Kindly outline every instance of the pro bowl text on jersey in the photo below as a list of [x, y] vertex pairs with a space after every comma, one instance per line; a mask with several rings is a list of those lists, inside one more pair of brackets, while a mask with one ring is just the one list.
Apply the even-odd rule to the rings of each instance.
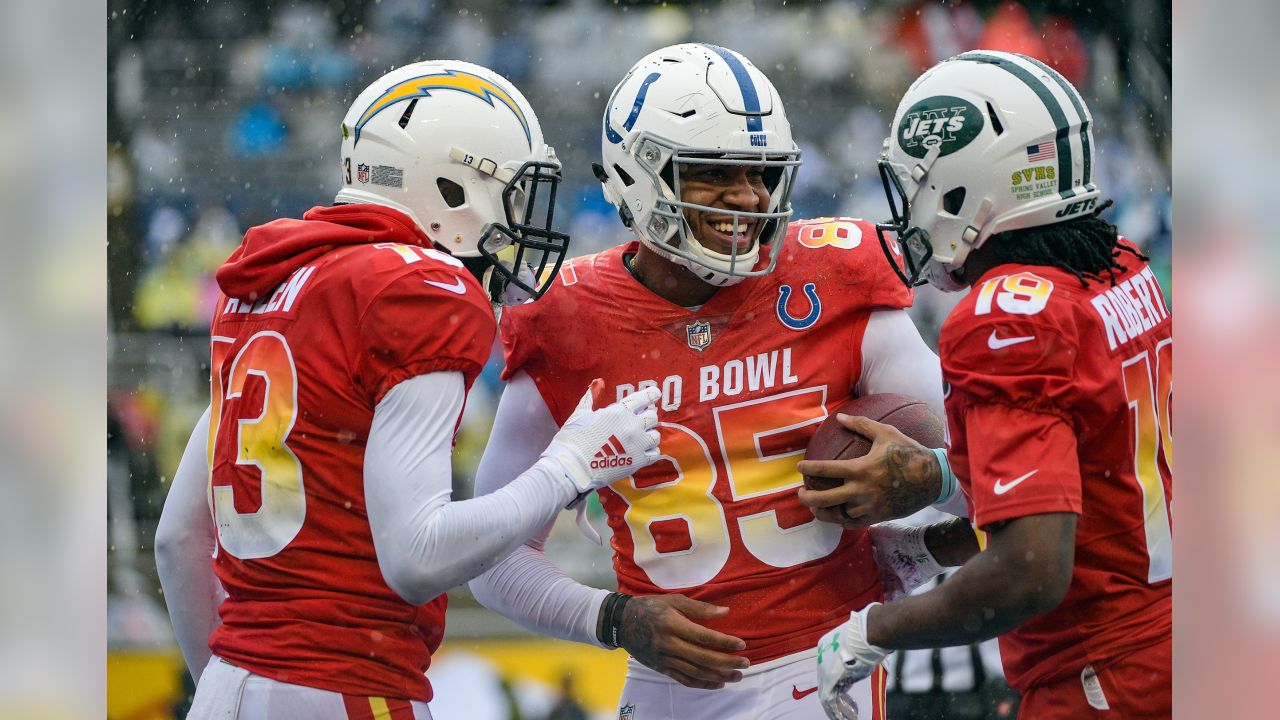
[[[734, 397], [746, 392], [754, 392], [799, 384], [800, 379], [793, 371], [791, 346], [767, 352], [732, 359], [720, 364], [712, 364], [699, 367], [697, 371], [698, 402], [706, 402], [722, 397]], [[661, 409], [669, 412], [679, 409], [685, 385], [685, 377], [679, 374], [665, 376], [661, 381], [653, 379], [643, 379], [633, 383], [623, 383], [615, 386], [617, 400], [649, 387], [659, 388], [662, 393], [660, 404]]]

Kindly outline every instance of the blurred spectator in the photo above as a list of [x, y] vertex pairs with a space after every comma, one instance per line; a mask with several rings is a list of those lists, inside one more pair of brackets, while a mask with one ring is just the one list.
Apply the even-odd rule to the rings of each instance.
[[234, 153], [241, 158], [252, 159], [276, 154], [283, 148], [288, 133], [283, 118], [270, 100], [264, 97], [244, 107], [230, 129], [229, 145]]
[[[426, 47], [434, 46], [435, 19], [438, 11], [438, 3], [433, 0], [385, 0], [372, 5], [368, 10], [365, 32], [369, 39], [377, 41], [366, 46], [379, 52], [387, 52], [397, 57], [412, 57]], [[382, 63], [373, 62], [373, 67], [382, 67]]]
[[1029, 11], [1025, 6], [1016, 2], [1008, 1], [1002, 3], [987, 21], [975, 46], [982, 48], [1019, 53], [1040, 59], [1046, 59], [1049, 55], [1044, 36], [1033, 22]]
[[561, 676], [560, 694], [546, 717], [549, 720], [587, 720], [587, 714], [585, 710], [577, 701], [573, 686], [573, 675], [567, 672]]
[[339, 86], [353, 81], [355, 66], [349, 54], [335, 44], [337, 26], [335, 17], [322, 5], [304, 2], [282, 6], [272, 23], [271, 41], [266, 50], [263, 83], [268, 89], [281, 90], [319, 86]]
[[173, 179], [182, 177], [187, 172], [183, 144], [176, 133], [164, 133], [148, 122], [143, 122], [131, 133], [128, 145], [130, 156], [135, 173], [135, 182], [139, 196], [153, 197], [173, 194]]
[[1077, 88], [1086, 87], [1089, 77], [1090, 59], [1088, 49], [1076, 29], [1075, 25], [1066, 17], [1059, 15], [1052, 15], [1046, 19], [1043, 25], [1043, 34], [1046, 52], [1043, 60], [1063, 75]]
[[[135, 508], [138, 498], [137, 488], [146, 486], [153, 478], [154, 470], [145, 451], [140, 451], [144, 439], [138, 435], [145, 429], [136, 426], [132, 433], [109, 407], [107, 422], [107, 507], [109, 542], [107, 626], [107, 642], [114, 647], [168, 647], [173, 641], [167, 617], [149, 589], [151, 582], [147, 581], [139, 545], [139, 516]], [[136, 425], [147, 423], [135, 413], [130, 413]]]
[[972, 48], [985, 46], [977, 41], [983, 28], [982, 18], [969, 3], [940, 4], [931, 2], [916, 3], [914, 11], [904, 12], [898, 30], [901, 45], [913, 62], [913, 73], [918, 74], [941, 61]]
[[202, 211], [190, 233], [185, 235], [185, 217], [172, 207], [163, 207], [152, 215], [152, 258], [160, 258], [142, 274], [134, 301], [134, 318], [138, 327], [145, 330], [167, 329], [185, 331], [206, 329], [219, 293], [212, 275], [239, 242], [241, 232], [235, 217], [224, 207], [216, 206]]

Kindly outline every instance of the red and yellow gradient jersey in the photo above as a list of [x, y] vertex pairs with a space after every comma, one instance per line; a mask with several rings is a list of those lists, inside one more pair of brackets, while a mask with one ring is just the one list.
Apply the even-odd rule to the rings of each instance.
[[228, 594], [219, 611], [222, 621], [209, 640], [214, 653], [257, 674], [282, 681], [353, 695], [429, 700], [432, 692], [424, 674], [444, 632], [445, 595], [421, 606], [411, 606], [389, 588], [380, 573], [365, 508], [363, 485], [364, 451], [376, 404], [389, 389], [409, 377], [436, 371], [462, 371], [468, 388], [489, 355], [496, 330], [492, 309], [477, 281], [454, 259], [435, 250], [404, 215], [374, 206], [354, 205], [310, 210], [303, 220], [278, 221], [250, 231], [245, 242], [219, 274], [221, 287], [247, 298], [223, 297], [213, 317], [209, 501], [219, 536], [213, 566]]
[[1004, 666], [1012, 685], [1021, 690], [1042, 682], [1080, 673], [1085, 664], [1101, 662], [1168, 637], [1171, 632], [1172, 549], [1171, 544], [1172, 459], [1171, 432], [1172, 368], [1172, 319], [1151, 269], [1126, 252], [1118, 257], [1128, 268], [1117, 272], [1117, 283], [1091, 281], [1086, 288], [1070, 273], [1044, 266], [1002, 265], [987, 272], [952, 312], [942, 328], [940, 347], [945, 382], [951, 465], [971, 501], [972, 518], [978, 527], [1034, 514], [1066, 512], [1078, 514], [1073, 578], [1062, 604], [1001, 637]]
[[578, 259], [563, 267], [553, 288], [539, 302], [504, 310], [502, 329], [507, 375], [523, 369], [532, 377], [557, 422], [564, 422], [593, 378], [603, 377], [610, 401], [647, 385], [659, 386], [660, 461], [600, 492], [613, 534], [614, 565], [621, 591], [632, 594], [680, 593], [732, 609], [727, 617], [705, 624], [747, 640], [746, 657], [757, 663], [814, 647], [822, 632], [882, 595], [866, 535], [817, 521], [795, 496], [802, 481], [795, 468], [813, 431], [833, 407], [850, 397], [861, 373], [860, 342], [872, 309], [908, 307], [912, 298], [884, 261], [872, 225], [847, 218], [791, 223], [776, 271], [720, 290], [697, 311], [676, 306], [649, 291], [629, 274], [622, 259], [637, 250], [637, 242]]

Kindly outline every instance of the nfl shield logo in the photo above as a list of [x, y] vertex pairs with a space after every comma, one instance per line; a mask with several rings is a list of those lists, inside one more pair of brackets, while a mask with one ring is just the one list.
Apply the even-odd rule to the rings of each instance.
[[635, 709], [633, 704], [627, 704], [620, 709], [619, 720], [634, 720]]
[[689, 347], [696, 350], [701, 351], [709, 345], [712, 339], [710, 326], [708, 322], [697, 322], [687, 326], [687, 337]]
[[366, 183], [369, 181], [369, 173], [370, 169], [369, 165], [363, 163], [357, 164], [357, 177], [359, 182]]

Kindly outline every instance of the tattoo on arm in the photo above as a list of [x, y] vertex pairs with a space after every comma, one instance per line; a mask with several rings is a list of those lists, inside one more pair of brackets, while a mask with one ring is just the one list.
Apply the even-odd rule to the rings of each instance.
[[886, 448], [886, 462], [890, 483], [885, 489], [885, 498], [892, 517], [905, 517], [931, 504], [937, 496], [941, 487], [941, 471], [936, 456], [927, 449], [917, 446], [894, 443]]
[[660, 668], [662, 661], [655, 643], [654, 629], [659, 625], [661, 616], [666, 609], [664, 605], [652, 602], [647, 598], [633, 597], [625, 609], [625, 619], [619, 630], [619, 638], [620, 646], [625, 649], [638, 661], [651, 668]]

